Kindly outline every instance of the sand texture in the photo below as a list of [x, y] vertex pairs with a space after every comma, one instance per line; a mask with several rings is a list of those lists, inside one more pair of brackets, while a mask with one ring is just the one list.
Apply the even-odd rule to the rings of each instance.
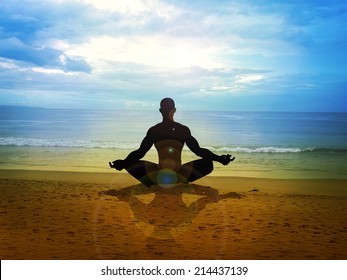
[[181, 185], [168, 188], [158, 187], [145, 188], [126, 174], [22, 171], [0, 171], [0, 259], [208, 259], [347, 259], [347, 180], [285, 180], [226, 177], [209, 177], [199, 181], [194, 185]]

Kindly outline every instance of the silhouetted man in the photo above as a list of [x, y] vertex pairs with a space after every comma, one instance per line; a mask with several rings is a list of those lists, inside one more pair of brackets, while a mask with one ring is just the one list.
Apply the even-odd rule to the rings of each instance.
[[[174, 101], [170, 98], [165, 98], [161, 101], [159, 110], [163, 117], [163, 121], [149, 129], [139, 148], [131, 153], [123, 160], [116, 160], [110, 163], [110, 167], [119, 170], [125, 169], [134, 177], [148, 187], [152, 185], [173, 185], [179, 183], [187, 183], [192, 182], [212, 172], [213, 168], [213, 160], [226, 165], [235, 159], [228, 154], [219, 156], [204, 148], [200, 147], [198, 141], [192, 136], [188, 127], [174, 121], [173, 117], [176, 110]], [[197, 160], [186, 163], [182, 165], [181, 160], [181, 153], [185, 143], [191, 151], [201, 158]], [[159, 156], [159, 164], [141, 160], [153, 145], [154, 144]]]

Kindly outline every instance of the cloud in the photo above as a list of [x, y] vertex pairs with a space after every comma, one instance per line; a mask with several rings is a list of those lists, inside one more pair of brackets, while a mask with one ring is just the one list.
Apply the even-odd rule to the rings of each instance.
[[70, 55], [81, 55], [94, 62], [103, 61], [126, 62], [146, 65], [152, 67], [167, 69], [170, 68], [174, 69], [191, 67], [216, 68], [223, 66], [223, 61], [219, 61], [213, 58], [215, 54], [220, 48], [207, 40], [195, 40], [174, 38], [160, 35], [162, 36], [139, 36], [117, 37], [105, 36], [92, 38], [86, 43], [79, 45], [72, 46], [66, 53]]
[[211, 88], [213, 89], [211, 90], [216, 91], [223, 91], [228, 90], [231, 88], [227, 86], [215, 86]]
[[12, 37], [12, 38], [5, 39], [0, 41], [0, 56], [5, 58], [23, 61], [29, 62], [41, 66], [45, 65], [49, 65], [60, 55], [59, 51], [50, 48], [40, 49], [34, 48], [25, 44], [16, 38]]
[[[9, 59], [13, 61], [17, 60], [18, 61], [27, 62], [27, 63], [42, 67], [54, 67], [69, 72], [91, 72], [92, 68], [83, 58], [75, 57], [70, 57], [64, 56], [62, 51], [55, 49], [47, 47], [41, 48], [36, 48], [32, 46], [25, 44], [16, 38], [12, 37], [4, 40], [0, 40], [0, 57]], [[61, 57], [65, 57], [62, 61]]]
[[82, 58], [78, 57], [69, 57], [62, 55], [59, 57], [61, 58], [60, 60], [62, 65], [62, 69], [67, 72], [82, 72], [89, 73], [92, 71], [92, 67]]
[[264, 76], [262, 75], [240, 75], [236, 76], [236, 78], [238, 83], [249, 83], [262, 80], [264, 79]]
[[[41, 93], [31, 100], [48, 102], [51, 94], [61, 94], [73, 104], [78, 103], [90, 106], [107, 106], [111, 104], [143, 104], [145, 96], [149, 103], [167, 94], [203, 107], [213, 103], [221, 107], [233, 98], [275, 95], [285, 99], [297, 92], [330, 92], [330, 88], [342, 88], [346, 77], [344, 69], [347, 58], [344, 50], [346, 43], [343, 27], [347, 19], [346, 4], [339, 1], [294, 1], [288, 2], [252, 0], [239, 2], [231, 1], [131, 0], [127, 1], [87, 0], [14, 0], [0, 2], [1, 17], [0, 22], [0, 91], [2, 95], [0, 102], [13, 100], [7, 96], [16, 91], [27, 92], [30, 96], [36, 91]], [[212, 101], [218, 95], [223, 102]], [[336, 81], [336, 74], [342, 77]]]
[[175, 6], [164, 3], [166, 2], [155, 0], [134, 0], [120, 1], [98, 0], [82, 0], [80, 1], [91, 5], [100, 10], [110, 12], [123, 14], [127, 16], [136, 16], [140, 14], [155, 14], [156, 16], [168, 19], [180, 12]]

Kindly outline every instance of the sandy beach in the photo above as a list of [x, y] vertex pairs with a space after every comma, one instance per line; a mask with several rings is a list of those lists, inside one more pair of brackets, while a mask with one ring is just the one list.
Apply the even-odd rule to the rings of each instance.
[[287, 180], [232, 177], [207, 177], [193, 185], [183, 185], [169, 188], [157, 187], [146, 188], [126, 174], [1, 170], [0, 175], [0, 259], [205, 259], [347, 259], [347, 180]]

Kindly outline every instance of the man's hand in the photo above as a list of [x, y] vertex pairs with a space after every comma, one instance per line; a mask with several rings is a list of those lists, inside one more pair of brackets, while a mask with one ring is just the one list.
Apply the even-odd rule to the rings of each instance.
[[235, 157], [232, 157], [232, 159], [230, 154], [226, 154], [228, 155], [221, 155], [220, 158], [219, 162], [223, 164], [223, 165], [227, 165], [232, 161], [234, 161]]
[[114, 160], [116, 161], [111, 162], [113, 163], [109, 162], [109, 166], [112, 168], [114, 168], [120, 171], [123, 169], [124, 169], [124, 160]]

